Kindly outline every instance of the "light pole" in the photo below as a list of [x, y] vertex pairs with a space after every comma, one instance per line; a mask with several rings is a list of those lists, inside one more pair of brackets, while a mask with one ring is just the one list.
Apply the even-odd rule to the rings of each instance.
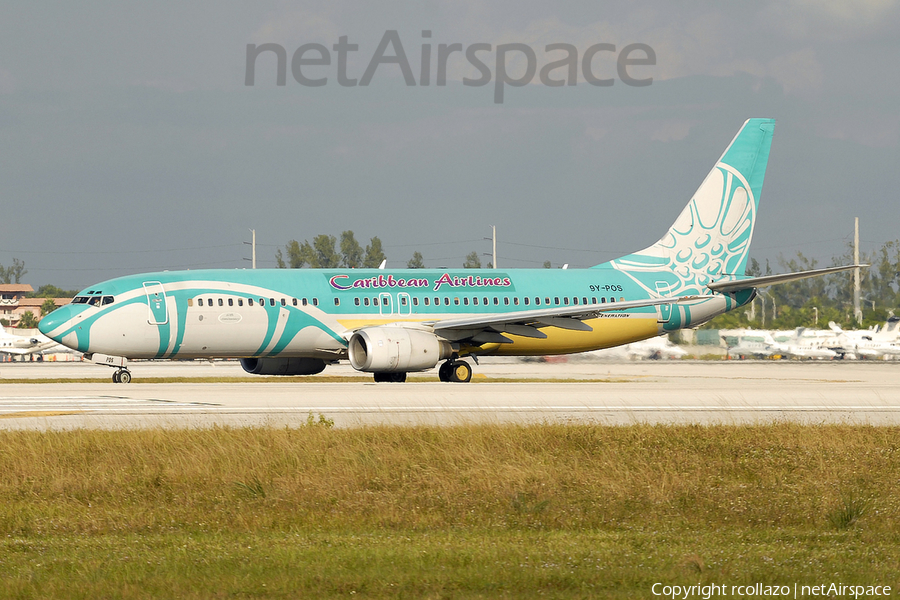
[[816, 307], [812, 307], [814, 312], [815, 318], [815, 328], [819, 327], [818, 326], [818, 308]]

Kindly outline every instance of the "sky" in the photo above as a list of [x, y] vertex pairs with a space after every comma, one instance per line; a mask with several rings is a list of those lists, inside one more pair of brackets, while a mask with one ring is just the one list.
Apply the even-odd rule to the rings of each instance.
[[[416, 250], [430, 267], [459, 267], [472, 250], [489, 258], [491, 225], [497, 226], [499, 267], [591, 266], [647, 246], [662, 237], [746, 118], [771, 117], [778, 119], [750, 255], [773, 265], [800, 252], [826, 266], [846, 251], [858, 216], [864, 253], [899, 237], [897, 192], [900, 181], [900, 8], [895, 0], [762, 0], [754, 3], [565, 0], [559, 1], [352, 2], [341, 0], [297, 2], [171, 1], [128, 3], [93, 0], [65, 4], [38, 1], [0, 6], [0, 266], [25, 261], [24, 283], [80, 289], [106, 279], [144, 271], [211, 268], [250, 268], [250, 229], [256, 230], [258, 266], [275, 267], [275, 252], [289, 242], [352, 230], [364, 246], [373, 235], [382, 239], [389, 267], [402, 268]], [[497, 86], [499, 44], [533, 51], [536, 74], [529, 84]], [[543, 67], [566, 55], [553, 44], [570, 44], [577, 53], [576, 85], [547, 86], [538, 75]], [[468, 85], [482, 74], [462, 51], [447, 56], [445, 85], [436, 85], [438, 45], [491, 45], [476, 55], [491, 76], [487, 85]], [[632, 43], [651, 48], [656, 64], [632, 64], [625, 75], [650, 85], [629, 85], [616, 68], [615, 56]], [[254, 85], [246, 85], [249, 45], [277, 44], [286, 50], [285, 83], [279, 86], [276, 53], [263, 51], [254, 61]], [[508, 79], [526, 79], [526, 51], [507, 50], [503, 57]], [[596, 43], [616, 46], [594, 54], [591, 74], [613, 85], [593, 86], [585, 80], [581, 60]], [[413, 81], [407, 81], [393, 41], [378, 55], [379, 44], [392, 35], [402, 48]], [[421, 85], [423, 46], [431, 53], [428, 85]], [[334, 48], [345, 39], [357, 49], [344, 52], [345, 66]], [[299, 83], [294, 73], [325, 83], [316, 87]], [[568, 77], [566, 66], [550, 71], [554, 80]]]

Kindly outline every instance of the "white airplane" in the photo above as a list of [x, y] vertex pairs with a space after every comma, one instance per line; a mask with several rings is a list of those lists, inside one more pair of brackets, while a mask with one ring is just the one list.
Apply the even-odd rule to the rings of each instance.
[[729, 337], [737, 337], [737, 343], [728, 347], [727, 352], [729, 356], [736, 357], [744, 357], [749, 356], [761, 358], [766, 358], [778, 353], [778, 346], [770, 332], [766, 331], [750, 330], [739, 330]]
[[589, 357], [598, 358], [606, 360], [638, 360], [679, 359], [687, 355], [687, 351], [672, 343], [667, 336], [663, 335], [625, 345], [583, 353]]
[[818, 332], [799, 327], [784, 341], [777, 341], [774, 348], [778, 353], [797, 358], [810, 359], [832, 359], [839, 354], [829, 347], [833, 338], [828, 332], [822, 332], [822, 336]]
[[40, 321], [40, 331], [98, 363], [115, 367], [113, 382], [130, 382], [129, 358], [240, 358], [244, 369], [254, 374], [299, 375], [318, 373], [335, 361], [347, 359], [355, 369], [373, 374], [376, 382], [405, 381], [407, 373], [436, 368], [441, 382], [467, 382], [473, 373], [467, 357], [476, 362], [480, 356], [535, 356], [577, 353], [627, 344], [696, 325], [751, 302], [759, 287], [852, 269], [857, 265], [753, 278], [744, 275], [775, 124], [773, 119], [750, 119], [745, 122], [669, 230], [656, 243], [638, 252], [586, 269], [402, 269], [304, 269], [175, 271], [127, 276], [92, 285]]
[[864, 330], [846, 331], [833, 322], [829, 322], [829, 327], [836, 335], [832, 349], [837, 353], [844, 356], [851, 354], [861, 358], [881, 358], [885, 356], [900, 356], [900, 344], [893, 335], [885, 334], [871, 330]]
[[59, 346], [58, 342], [52, 340], [41, 334], [33, 335], [18, 335], [7, 332], [5, 328], [0, 328], [0, 353], [4, 353], [14, 355], [26, 355], [40, 353], [52, 347]]

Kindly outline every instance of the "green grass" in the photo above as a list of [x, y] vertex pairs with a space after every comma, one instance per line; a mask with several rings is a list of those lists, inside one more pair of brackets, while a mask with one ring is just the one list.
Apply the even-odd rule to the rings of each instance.
[[820, 584], [822, 580], [895, 586], [900, 578], [900, 427], [767, 425], [754, 427], [502, 425], [333, 429], [325, 416], [310, 417], [306, 426], [293, 429], [268, 428], [122, 431], [0, 432], [0, 598], [228, 598], [363, 597], [368, 598], [649, 597], [652, 584]]

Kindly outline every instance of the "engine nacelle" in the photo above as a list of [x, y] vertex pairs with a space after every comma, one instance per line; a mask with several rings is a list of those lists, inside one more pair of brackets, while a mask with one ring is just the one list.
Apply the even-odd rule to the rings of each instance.
[[399, 327], [371, 327], [357, 331], [350, 339], [348, 348], [350, 363], [356, 370], [368, 372], [400, 372], [419, 371], [433, 368], [439, 361], [450, 357], [453, 351], [450, 343], [437, 337], [433, 333]]
[[320, 373], [325, 369], [326, 365], [323, 359], [295, 357], [276, 358], [247, 358], [241, 359], [241, 366], [247, 373], [266, 375], [310, 375]]

